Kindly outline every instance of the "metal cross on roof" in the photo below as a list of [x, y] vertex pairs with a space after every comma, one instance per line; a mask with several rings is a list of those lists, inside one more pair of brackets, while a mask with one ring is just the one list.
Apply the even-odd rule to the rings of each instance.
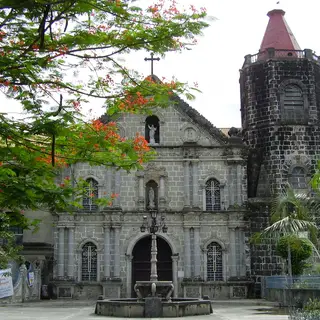
[[158, 58], [154, 58], [154, 53], [151, 52], [151, 58], [144, 58], [145, 61], [151, 61], [151, 76], [153, 76], [153, 61], [160, 61], [160, 60], [159, 56]]

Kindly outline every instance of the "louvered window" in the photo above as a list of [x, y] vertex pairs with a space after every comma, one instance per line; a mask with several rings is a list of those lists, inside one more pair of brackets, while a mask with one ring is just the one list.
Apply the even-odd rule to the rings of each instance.
[[98, 197], [98, 183], [95, 179], [91, 178], [90, 178], [86, 180], [87, 184], [84, 197], [83, 198], [83, 209], [86, 211], [96, 211], [98, 207], [95, 201]]
[[211, 179], [207, 181], [205, 190], [206, 192], [206, 211], [216, 211], [221, 210], [220, 195], [220, 182], [215, 179]]
[[308, 188], [307, 184], [306, 179], [305, 169], [303, 167], [297, 166], [298, 167], [294, 167], [289, 177], [289, 183], [293, 189], [306, 189]]
[[305, 119], [304, 106], [304, 100], [303, 93], [299, 86], [292, 84], [286, 86], [284, 91], [283, 98], [283, 120], [296, 123], [297, 122], [301, 122]]
[[222, 250], [221, 246], [217, 243], [213, 242], [208, 245], [207, 250], [207, 280], [210, 281], [223, 281], [223, 267], [222, 254]]
[[82, 281], [96, 281], [97, 279], [97, 248], [94, 243], [90, 242], [88, 242], [83, 246], [82, 251]]

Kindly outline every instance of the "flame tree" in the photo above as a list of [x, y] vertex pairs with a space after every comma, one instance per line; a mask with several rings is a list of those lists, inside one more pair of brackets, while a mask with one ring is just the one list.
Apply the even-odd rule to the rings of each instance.
[[[208, 24], [204, 21], [206, 15], [205, 8], [196, 9], [192, 6], [179, 10], [175, 1], [161, 1], [146, 8], [139, 8], [134, 1], [108, 0], [1, 0], [0, 5], [0, 88], [3, 98], [2, 103], [7, 113], [0, 114], [0, 234], [2, 240], [0, 250], [0, 263], [2, 267], [16, 255], [8, 227], [14, 225], [29, 229], [35, 222], [27, 219], [23, 214], [24, 210], [44, 208], [53, 211], [64, 211], [76, 204], [75, 195], [81, 195], [81, 184], [74, 185], [67, 176], [57, 184], [57, 175], [66, 167], [78, 162], [87, 162], [93, 165], [113, 166], [127, 170], [138, 168], [152, 156], [147, 143], [139, 133], [131, 139], [121, 137], [114, 121], [119, 114], [126, 112], [132, 113], [147, 112], [154, 106], [166, 106], [170, 101], [170, 96], [175, 93], [185, 93], [191, 98], [190, 88], [176, 81], [160, 82], [150, 78], [144, 78], [132, 70], [127, 69], [119, 56], [142, 50], [164, 56], [169, 51], [179, 51], [196, 42], [196, 38]], [[82, 106], [89, 103], [105, 105], [107, 114], [102, 121], [95, 119], [84, 121]], [[21, 115], [13, 117], [10, 113], [13, 99], [21, 106]], [[115, 195], [106, 195], [105, 203], [110, 202]]]

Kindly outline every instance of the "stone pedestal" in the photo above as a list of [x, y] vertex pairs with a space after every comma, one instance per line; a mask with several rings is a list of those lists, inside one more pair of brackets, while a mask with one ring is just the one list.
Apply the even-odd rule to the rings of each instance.
[[157, 297], [147, 297], [149, 298], [145, 298], [145, 318], [158, 318], [163, 316], [163, 312], [161, 298]]
[[106, 281], [102, 283], [103, 289], [103, 295], [106, 299], [113, 298], [120, 298], [121, 292], [122, 282], [119, 278], [119, 280], [106, 280]]
[[75, 286], [75, 282], [73, 281], [54, 281], [53, 284], [56, 288], [57, 296], [58, 300], [60, 298], [74, 298]]

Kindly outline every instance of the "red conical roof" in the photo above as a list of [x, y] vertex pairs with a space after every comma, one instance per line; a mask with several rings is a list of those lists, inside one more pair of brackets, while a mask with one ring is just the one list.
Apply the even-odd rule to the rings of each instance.
[[266, 14], [270, 17], [260, 48], [260, 52], [264, 51], [268, 48], [274, 48], [277, 50], [301, 50], [295, 38], [286, 21], [284, 17], [285, 11], [279, 9], [275, 9]]

